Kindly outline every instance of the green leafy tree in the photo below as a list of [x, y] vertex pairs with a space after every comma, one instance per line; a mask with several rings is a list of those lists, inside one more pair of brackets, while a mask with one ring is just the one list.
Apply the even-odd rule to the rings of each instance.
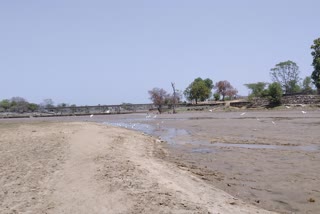
[[213, 89], [214, 85], [213, 86], [213, 81], [211, 79], [207, 78], [203, 80], [206, 86], [211, 90]]
[[289, 60], [287, 61], [278, 63], [275, 67], [271, 69], [270, 75], [273, 82], [277, 82], [279, 83], [286, 94], [290, 93], [294, 93], [300, 80], [299, 75], [300, 71], [298, 65], [294, 62]]
[[219, 101], [220, 99], [220, 94], [218, 93], [214, 93], [214, 95], [213, 96], [215, 101]]
[[282, 88], [280, 84], [276, 82], [273, 83], [268, 86], [268, 97], [271, 104], [275, 105], [279, 105], [281, 104], [281, 100], [283, 93]]
[[188, 101], [196, 100], [195, 101], [197, 105], [198, 101], [204, 101], [209, 98], [210, 98], [211, 94], [211, 91], [213, 87], [213, 82], [212, 80], [208, 78], [204, 80], [201, 78], [197, 78], [185, 89], [184, 94]]
[[313, 55], [313, 60], [312, 64], [314, 68], [314, 72], [313, 70], [311, 77], [315, 86], [316, 86], [319, 95], [320, 93], [320, 38], [314, 40], [314, 44], [310, 48], [314, 50], [311, 53], [312, 57]]
[[301, 92], [301, 87], [297, 81], [295, 80], [291, 80], [290, 82], [289, 80], [288, 86], [289, 84], [289, 89], [290, 93], [296, 93]]
[[14, 97], [10, 100], [6, 99], [1, 101], [0, 104], [0, 108], [2, 108], [2, 111], [8, 111], [21, 113], [26, 112], [33, 112], [37, 110], [38, 109], [38, 105], [33, 103], [30, 103], [25, 99], [21, 97]]
[[267, 83], [263, 82], [259, 82], [255, 83], [244, 84], [250, 91], [251, 89], [251, 92], [249, 96], [250, 97], [261, 97], [263, 96], [263, 92], [265, 89], [267, 85]]
[[306, 76], [302, 83], [302, 91], [305, 93], [309, 94], [313, 93], [313, 90], [311, 85], [312, 81], [311, 77], [307, 76], [307, 78]]
[[0, 102], [0, 107], [4, 109], [6, 111], [10, 109], [11, 105], [11, 101], [7, 99], [5, 99]]
[[216, 93], [220, 94], [222, 96], [222, 100], [224, 101], [226, 96], [228, 96], [231, 100], [232, 98], [232, 97], [236, 95], [239, 92], [226, 80], [222, 81], [220, 81], [216, 83], [215, 87], [216, 89]]

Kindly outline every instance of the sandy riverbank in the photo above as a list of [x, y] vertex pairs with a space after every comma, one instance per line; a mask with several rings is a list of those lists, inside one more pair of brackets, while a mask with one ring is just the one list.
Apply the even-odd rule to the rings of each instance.
[[179, 167], [172, 163], [159, 159], [166, 151], [155, 139], [133, 131], [90, 123], [76, 122], [20, 122], [18, 123], [1, 121], [0, 126], [0, 213], [269, 213], [254, 206], [249, 205], [206, 182], [186, 169]]

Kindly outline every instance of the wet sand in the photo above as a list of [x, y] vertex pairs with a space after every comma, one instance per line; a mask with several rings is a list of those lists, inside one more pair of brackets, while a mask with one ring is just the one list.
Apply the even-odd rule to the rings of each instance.
[[[154, 154], [157, 157], [175, 165], [181, 170], [190, 172], [211, 186], [215, 186], [246, 202], [265, 209], [282, 213], [320, 213], [320, 142], [319, 138], [320, 116], [320, 111], [316, 109], [295, 108], [288, 110], [256, 111], [210, 112], [155, 115], [147, 118], [145, 114], [96, 116], [92, 118], [86, 117], [51, 118], [48, 120], [57, 121], [88, 121], [101, 123], [105, 122], [131, 129], [143, 131], [155, 136], [160, 136], [164, 141]], [[31, 120], [41, 121], [41, 118]], [[303, 115], [302, 110], [308, 112]]]
[[289, 111], [273, 111], [251, 112], [221, 112], [197, 114], [188, 114], [170, 117], [177, 117], [177, 119], [169, 119], [165, 120], [167, 116], [163, 116], [166, 126], [181, 130], [186, 130], [187, 134], [179, 134], [171, 141], [171, 145], [163, 145], [169, 153], [161, 157], [175, 163], [182, 168], [192, 172], [209, 183], [220, 188], [225, 191], [248, 202], [269, 210], [285, 213], [320, 213], [320, 139], [320, 111], [309, 111], [303, 115], [300, 109]]
[[[164, 151], [159, 157], [176, 164], [181, 168], [192, 172], [207, 182], [247, 202], [266, 209], [282, 213], [320, 213], [320, 164], [320, 132], [320, 111], [316, 109], [295, 108], [289, 110], [285, 109], [281, 110], [218, 112], [185, 113], [173, 115], [153, 115], [149, 118], [141, 118], [141, 123], [151, 125], [152, 129], [151, 134], [158, 136], [168, 143], [162, 143]], [[127, 117], [123, 120], [109, 117], [108, 121], [124, 121], [127, 128], [132, 128], [132, 124], [140, 123], [134, 119], [143, 116], [137, 116]], [[148, 132], [148, 127], [142, 128]], [[302, 111], [308, 112], [304, 115]]]

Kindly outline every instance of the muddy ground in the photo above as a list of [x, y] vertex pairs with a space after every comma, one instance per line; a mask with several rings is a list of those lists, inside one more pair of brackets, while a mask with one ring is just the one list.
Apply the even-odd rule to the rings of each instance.
[[[164, 149], [169, 152], [159, 157], [176, 164], [181, 168], [186, 168], [207, 182], [247, 202], [269, 210], [285, 213], [320, 213], [320, 158], [320, 111], [316, 109], [310, 109], [303, 107], [297, 107], [288, 109], [255, 111], [241, 110], [228, 112], [222, 111], [182, 113], [174, 115], [170, 114], [161, 115], [151, 114], [149, 118], [142, 119], [142, 123], [151, 125], [156, 128], [150, 132], [153, 135], [159, 136], [168, 143], [163, 143]], [[138, 122], [125, 116], [128, 124], [127, 128], [133, 128], [129, 126]], [[113, 119], [107, 119], [113, 121], [118, 121]]]
[[[173, 163], [178, 169], [191, 173], [210, 186], [217, 187], [246, 202], [265, 209], [282, 213], [320, 213], [320, 143], [319, 139], [320, 113], [318, 109], [307, 109], [306, 108], [283, 109], [275, 111], [250, 111], [246, 110], [229, 112], [215, 111], [158, 115], [154, 114], [120, 115], [85, 117], [50, 118], [51, 121], [83, 121], [118, 124], [129, 129], [136, 129], [147, 132], [152, 135], [159, 136], [165, 141], [152, 152], [154, 156], [169, 163]], [[21, 121], [40, 121], [44, 119], [26, 119]], [[149, 125], [140, 127], [139, 123]]]
[[[291, 111], [229, 112], [219, 112], [199, 114], [192, 114], [181, 116], [175, 116], [178, 120], [163, 119], [167, 127], [173, 127], [177, 129], [177, 137], [168, 145], [163, 146], [170, 152], [168, 154], [161, 157], [175, 163], [182, 168], [187, 168], [209, 183], [220, 188], [225, 191], [248, 202], [269, 210], [285, 213], [320, 213], [320, 131], [320, 111], [308, 111], [304, 115], [299, 108]], [[181, 134], [181, 130], [186, 130], [187, 134]]]

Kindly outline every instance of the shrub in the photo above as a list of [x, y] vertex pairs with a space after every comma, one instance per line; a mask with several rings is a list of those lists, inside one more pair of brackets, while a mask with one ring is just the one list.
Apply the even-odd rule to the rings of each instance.
[[271, 84], [270, 84], [268, 88], [268, 98], [270, 102], [270, 104], [275, 105], [279, 105], [281, 104], [281, 100], [283, 93], [282, 88], [280, 84], [276, 82], [275, 82]]
[[214, 95], [214, 100], [217, 101], [221, 100], [220, 99], [220, 94], [216, 93], [214, 93], [213, 97]]

